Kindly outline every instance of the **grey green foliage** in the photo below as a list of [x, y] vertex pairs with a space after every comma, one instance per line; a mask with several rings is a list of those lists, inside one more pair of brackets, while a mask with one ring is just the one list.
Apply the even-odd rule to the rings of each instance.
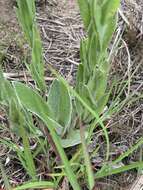
[[[78, 183], [78, 173], [80, 176], [87, 175], [88, 189], [92, 190], [94, 185], [94, 177], [97, 178], [121, 172], [130, 169], [138, 167], [143, 167], [142, 163], [138, 162], [132, 165], [121, 167], [117, 169], [113, 169], [115, 163], [116, 164], [135, 150], [143, 143], [142, 137], [137, 144], [115, 160], [107, 164], [109, 156], [109, 139], [107, 130], [103, 123], [104, 118], [100, 118], [107, 103], [111, 91], [107, 92], [107, 82], [110, 66], [108, 54], [108, 48], [111, 38], [116, 26], [117, 13], [117, 9], [119, 6], [119, 0], [78, 0], [81, 15], [87, 33], [87, 37], [81, 41], [80, 52], [81, 63], [78, 68], [76, 84], [75, 90], [67, 84], [67, 83], [62, 77], [57, 75], [57, 79], [54, 80], [47, 95], [46, 85], [44, 79], [44, 63], [42, 53], [42, 46], [39, 32], [37, 26], [35, 16], [35, 5], [34, 0], [17, 0], [18, 5], [17, 14], [24, 33], [31, 49], [31, 63], [27, 66], [32, 76], [38, 87], [38, 89], [33, 89], [25, 84], [18, 82], [13, 82], [12, 84], [4, 78], [1, 67], [0, 70], [0, 103], [8, 107], [9, 113], [10, 126], [17, 136], [21, 137], [23, 146], [22, 150], [13, 142], [9, 142], [5, 139], [0, 139], [0, 143], [4, 144], [16, 151], [21, 163], [33, 181], [18, 187], [15, 190], [34, 188], [54, 188], [55, 184], [49, 181], [37, 182], [37, 176], [35, 164], [35, 158], [39, 150], [35, 150], [36, 154], [32, 152], [29, 141], [29, 137], [34, 133], [37, 140], [42, 143], [43, 141], [39, 139], [39, 136], [44, 136], [43, 131], [39, 134], [40, 129], [37, 129], [33, 124], [32, 115], [37, 116], [50, 135], [55, 145], [62, 162], [63, 166], [57, 166], [62, 168], [61, 176], [66, 175], [71, 185], [74, 190], [81, 190], [80, 185]], [[106, 162], [104, 163], [102, 168], [94, 175], [91, 167], [90, 158], [86, 144], [86, 140], [91, 140], [91, 134], [98, 123], [101, 125], [107, 144]], [[81, 144], [81, 148], [79, 145], [79, 152], [77, 151], [70, 161], [67, 158], [65, 149], [79, 144]], [[70, 165], [75, 164], [80, 165], [81, 162], [83, 170], [79, 167], [73, 167]], [[76, 116], [77, 112], [80, 119], [78, 125]], [[88, 129], [81, 125], [87, 122]], [[76, 111], [74, 106], [73, 102], [76, 103]], [[59, 183], [60, 179], [57, 179], [56, 183]], [[48, 97], [46, 102], [45, 93]]]
[[46, 181], [43, 181], [39, 182], [41, 181], [38, 181], [34, 182], [27, 182], [27, 183], [20, 186], [12, 189], [13, 190], [21, 190], [32, 189], [30, 188], [35, 189], [40, 189], [38, 188], [42, 189], [41, 188], [43, 189], [48, 188], [52, 188], [53, 190], [54, 186], [54, 183]]
[[51, 109], [54, 120], [56, 121], [64, 127], [64, 131], [63, 132], [69, 127], [71, 121], [71, 117], [72, 107], [71, 97], [67, 88], [62, 82], [56, 79], [55, 79], [52, 84], [50, 88], [50, 90], [48, 96], [48, 104]]
[[61, 134], [63, 130], [63, 127], [58, 123], [57, 123], [53, 117], [52, 113], [48, 105], [42, 98], [35, 90], [33, 90], [25, 85], [21, 83], [13, 83], [14, 88], [18, 99], [20, 104], [24, 105], [26, 108], [27, 109], [38, 116], [40, 118], [46, 122], [48, 119], [52, 121], [50, 122], [53, 122], [53, 125], [58, 134]]
[[74, 189], [80, 190], [80, 188], [75, 175], [73, 172], [69, 163], [66, 155], [62, 146], [62, 142], [60, 136], [57, 134], [61, 132], [61, 126], [56, 121], [52, 119], [52, 115], [50, 118], [50, 114], [49, 110], [43, 110], [43, 108], [47, 109], [47, 108], [41, 98], [36, 92], [25, 85], [21, 83], [15, 83], [13, 84], [14, 86], [15, 92], [19, 102], [21, 104], [22, 108], [23, 106], [28, 110], [39, 117], [45, 124], [46, 128], [47, 127], [59, 153], [60, 157], [63, 162], [67, 176], [70, 182]]
[[[117, 9], [119, 6], [119, 0], [93, 0], [89, 1], [87, 0], [81, 1], [83, 0], [78, 0], [79, 5], [82, 18], [83, 18], [84, 23], [87, 33], [87, 37], [81, 41], [80, 51], [81, 63], [79, 66], [77, 76], [76, 89], [79, 94], [90, 107], [96, 111], [99, 115], [103, 112], [104, 108], [107, 103], [109, 95], [106, 91], [107, 87], [107, 82], [109, 71], [110, 65], [108, 59], [108, 53], [107, 49], [113, 33], [116, 27], [117, 14]], [[92, 118], [90, 114], [84, 110], [78, 100], [76, 104], [78, 112], [80, 116], [84, 121], [88, 122], [92, 120]]]
[[46, 90], [46, 85], [44, 79], [44, 65], [42, 47], [41, 40], [39, 32], [37, 29], [37, 25], [35, 15], [36, 17], [35, 6], [35, 1], [33, 0], [28, 0], [20, 1], [22, 0], [17, 0], [18, 7], [17, 10], [17, 14], [19, 21], [19, 22], [21, 25], [24, 33], [30, 46], [32, 53], [32, 58], [31, 63], [29, 66], [27, 63], [27, 66], [31, 73], [33, 78], [35, 81], [38, 87], [43, 92], [47, 91]]
[[[9, 81], [5, 80], [1, 71], [0, 72], [0, 81], [1, 81], [0, 85], [1, 89], [0, 94], [0, 100], [1, 104], [2, 104], [9, 107], [9, 116], [11, 127], [14, 132], [14, 129], [17, 133], [22, 139], [24, 148], [24, 152], [19, 152], [18, 156], [23, 163], [23, 165], [33, 180], [36, 179], [36, 171], [34, 163], [32, 154], [31, 154], [29, 142], [28, 136], [26, 131], [25, 124], [26, 124], [24, 115], [21, 111], [21, 109], [17, 101], [16, 95], [12, 86]], [[26, 159], [23, 159], [24, 158]]]

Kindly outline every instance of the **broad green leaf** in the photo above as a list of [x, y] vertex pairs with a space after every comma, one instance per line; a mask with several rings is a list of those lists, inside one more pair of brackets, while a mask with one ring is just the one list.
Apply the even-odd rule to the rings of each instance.
[[107, 23], [109, 20], [110, 18], [112, 20], [117, 12], [117, 8], [118, 9], [120, 4], [120, 0], [104, 0], [104, 2], [102, 6], [102, 14], [103, 12], [102, 17], [102, 23]]
[[57, 122], [66, 128], [68, 127], [71, 121], [71, 115], [72, 109], [71, 98], [68, 90], [66, 86], [60, 81], [56, 79], [55, 79], [52, 84], [50, 88], [49, 94], [48, 97], [48, 107], [49, 105], [51, 112], [52, 110], [53, 117]]
[[52, 119], [53, 117], [52, 113], [48, 105], [37, 92], [33, 90], [25, 85], [21, 83], [15, 82], [13, 82], [13, 87], [14, 85], [15, 91], [16, 93], [20, 103], [22, 102], [25, 107], [30, 111], [34, 113], [39, 117], [43, 119], [44, 118], [46, 122], [47, 118], [53, 122], [54, 127], [58, 134], [61, 134], [63, 130], [63, 127]]
[[107, 0], [103, 1], [102, 5], [98, 3], [96, 2], [98, 1], [93, 1], [93, 3], [92, 8], [93, 6], [92, 12], [92, 16], [94, 20], [94, 26], [95, 30], [98, 34], [99, 35], [99, 39], [101, 50], [107, 49], [108, 45], [109, 42], [112, 36], [112, 32], [113, 33], [116, 26], [116, 22], [114, 22], [115, 20], [117, 9], [119, 6], [119, 0]]
[[6, 80], [3, 75], [1, 68], [0, 69], [0, 102], [4, 104], [8, 104], [11, 100], [12, 99], [15, 97], [15, 94], [13, 89], [9, 81]]
[[[93, 26], [94, 31], [93, 29], [92, 34], [93, 36], [93, 33], [98, 34], [97, 36], [100, 35], [101, 30], [100, 32], [99, 28], [101, 27], [101, 23], [102, 13], [101, 6], [97, 5], [99, 4], [94, 0], [92, 1], [91, 14], [92, 12]], [[100, 38], [98, 37], [99, 42], [100, 40]]]
[[115, 16], [113, 19], [112, 17], [112, 20], [108, 22], [107, 27], [105, 34], [103, 38], [102, 45], [103, 51], [105, 48], [106, 50], [112, 37], [113, 33], [114, 32], [116, 27], [117, 19]]
[[109, 97], [113, 89], [114, 85], [114, 82], [110, 88], [109, 92], [104, 94], [101, 98], [100, 100], [99, 98], [96, 109], [98, 114], [100, 115], [104, 110], [105, 107], [109, 99]]
[[89, 0], [78, 0], [79, 7], [80, 9], [80, 13], [83, 20], [83, 22], [85, 26], [85, 27], [87, 31], [90, 24], [90, 13], [89, 4]]
[[105, 92], [105, 95], [100, 98], [102, 99], [99, 99], [96, 109], [96, 110], [99, 115], [103, 112], [106, 105], [108, 101], [110, 93], [106, 94]]
[[91, 115], [93, 115], [96, 120], [97, 123], [99, 123], [101, 128], [102, 128], [104, 135], [106, 139], [107, 145], [106, 160], [108, 160], [109, 156], [109, 151], [110, 147], [108, 134], [107, 130], [102, 121], [102, 120], [96, 112], [95, 110], [90, 107], [76, 91], [77, 90], [74, 90], [62, 76], [57, 73], [57, 71], [56, 71], [50, 66], [49, 66], [52, 72], [55, 76], [57, 76], [58, 79], [62, 81], [65, 85], [70, 90], [71, 94], [73, 94], [75, 98], [79, 101], [84, 108], [83, 110], [87, 110]]
[[[98, 38], [97, 38], [99, 42], [99, 47], [97, 48], [100, 48], [100, 51], [103, 51], [103, 39], [106, 34], [107, 22], [106, 24], [102, 24], [101, 22], [102, 16], [102, 11], [101, 6], [97, 5], [94, 0], [93, 7], [93, 14], [94, 26], [93, 26], [97, 34]], [[96, 50], [97, 52], [97, 49]]]
[[[60, 125], [55, 125], [58, 123], [48, 116], [52, 113], [48, 113], [49, 111], [48, 105], [45, 105], [45, 101], [44, 103], [43, 100], [34, 90], [32, 90], [23, 84], [19, 83], [13, 83], [16, 93], [20, 103], [27, 109], [34, 114], [35, 114], [44, 122], [46, 126], [49, 130], [52, 138], [55, 144], [60, 156], [63, 163], [65, 167], [65, 169], [68, 179], [70, 182], [74, 190], [75, 189], [79, 190], [81, 189], [78, 183], [75, 175], [72, 170], [66, 155], [62, 147], [61, 142], [61, 138], [56, 134], [59, 133], [61, 134], [61, 129]], [[42, 113], [46, 111], [46, 113]], [[44, 107], [44, 111], [43, 109]]]
[[31, 13], [33, 16], [34, 17], [36, 12], [35, 5], [35, 0], [29, 0], [31, 1], [27, 0], [26, 1], [26, 2], [30, 11], [31, 11]]

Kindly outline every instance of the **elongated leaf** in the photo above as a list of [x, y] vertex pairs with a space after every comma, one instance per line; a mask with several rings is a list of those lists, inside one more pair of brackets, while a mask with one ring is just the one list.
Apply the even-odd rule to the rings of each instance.
[[54, 188], [54, 183], [53, 183], [49, 181], [50, 182], [46, 181], [41, 181], [37, 182], [27, 182], [27, 183], [20, 186], [12, 189], [13, 190], [19, 190], [34, 189], [41, 189], [50, 188]]
[[50, 65], [49, 67], [53, 74], [55, 74], [59, 80], [61, 80], [67, 87], [71, 92], [74, 95], [84, 108], [85, 109], [88, 111], [89, 111], [90, 114], [95, 118], [97, 123], [99, 123], [104, 133], [105, 139], [106, 137], [107, 147], [106, 160], [108, 160], [109, 156], [109, 151], [110, 147], [108, 134], [107, 130], [102, 121], [102, 120], [96, 112], [96, 111], [91, 108], [82, 98], [68, 83], [65, 79], [64, 81], [64, 78], [57, 73]]
[[31, 46], [32, 46], [32, 39], [33, 39], [32, 34], [32, 30], [34, 18], [35, 11], [33, 14], [33, 10], [34, 10], [32, 5], [34, 4], [31, 2], [35, 0], [29, 1], [25, 0], [21, 1], [22, 0], [17, 0], [18, 7], [17, 12], [18, 18], [26, 37]]
[[38, 96], [38, 93], [25, 85], [21, 83], [14, 82], [13, 85], [15, 89], [17, 96], [20, 100], [21, 101], [23, 102], [25, 107], [34, 113], [39, 117], [43, 119], [43, 117], [46, 121], [48, 117], [54, 125], [55, 129], [58, 133], [59, 134], [61, 134], [63, 130], [63, 127], [57, 123], [53, 120], [52, 121], [53, 116], [51, 111], [48, 105], [48, 103], [47, 105], [39, 94]]
[[78, 0], [79, 7], [80, 9], [80, 13], [84, 23], [86, 29], [87, 31], [90, 23], [90, 13], [89, 4], [88, 0]]
[[[34, 114], [36, 114], [38, 117], [42, 119], [42, 120], [48, 128], [50, 132], [52, 138], [54, 142], [65, 167], [65, 170], [68, 178], [73, 188], [73, 189], [80, 190], [80, 187], [77, 181], [76, 177], [71, 168], [66, 155], [63, 149], [61, 144], [61, 140], [57, 134], [56, 131], [57, 129], [57, 132], [62, 129], [60, 128], [59, 130], [57, 126], [55, 126], [56, 122], [54, 122], [54, 120], [49, 117], [48, 118], [48, 113], [49, 109], [45, 105], [41, 97], [33, 90], [32, 90], [24, 85], [25, 84], [17, 83], [13, 83], [16, 93], [20, 103], [27, 109]], [[46, 110], [46, 111], [44, 114], [43, 112]], [[44, 110], [42, 109], [44, 108]], [[43, 105], [43, 108], [42, 107]]]
[[26, 121], [25, 123], [24, 113], [23, 115], [20, 109], [20, 108], [15, 101], [11, 101], [10, 104], [10, 122], [13, 126], [15, 129], [16, 130], [18, 131], [18, 135], [22, 138], [24, 151], [24, 158], [26, 166], [26, 168], [29, 174], [32, 178], [34, 181], [36, 178], [36, 170], [32, 154], [30, 148], [30, 146], [28, 137], [25, 126]]
[[76, 88], [77, 92], [83, 91], [82, 90], [82, 88], [81, 83], [82, 85], [84, 78], [83, 80], [83, 75], [84, 71], [83, 64], [80, 64], [78, 67], [77, 77], [76, 84]]
[[42, 45], [40, 35], [38, 30], [37, 25], [35, 21], [36, 14], [35, 13], [35, 1], [33, 0], [17, 0], [18, 6], [17, 12], [18, 18], [23, 30], [29, 44], [32, 50], [32, 61], [30, 65], [28, 65], [28, 68], [39, 89], [43, 92], [47, 91], [46, 90], [46, 87], [44, 79], [44, 65], [42, 49]]
[[141, 137], [136, 144], [129, 149], [124, 153], [117, 158], [117, 159], [113, 161], [113, 164], [117, 163], [121, 161], [126, 157], [128, 156], [136, 150], [139, 148], [137, 147], [140, 147], [143, 143], [143, 138]]
[[93, 189], [95, 182], [94, 183], [94, 178], [93, 171], [91, 165], [90, 158], [87, 148], [85, 138], [85, 132], [83, 127], [80, 123], [80, 131], [82, 146], [84, 157], [84, 159], [86, 170], [88, 180], [89, 188], [91, 190]]
[[88, 62], [90, 69], [90, 74], [92, 70], [93, 72], [93, 69], [97, 63], [98, 57], [98, 53], [97, 49], [98, 45], [98, 41], [94, 32], [91, 37], [88, 41], [88, 52], [87, 53], [88, 55], [87, 60], [88, 58]]
[[44, 63], [43, 59], [42, 46], [39, 32], [38, 31], [36, 24], [34, 27], [33, 25], [33, 35], [32, 52], [32, 62], [29, 67], [29, 68], [31, 72], [32, 76], [37, 83], [39, 88], [44, 91], [46, 88], [46, 87], [44, 79]]
[[58, 123], [65, 127], [65, 129], [69, 126], [71, 119], [72, 106], [71, 102], [71, 98], [67, 88], [66, 87], [62, 82], [56, 79], [53, 82], [49, 92], [48, 99], [48, 104], [52, 112], [53, 116]]
[[[30, 176], [31, 176], [31, 172], [29, 171], [31, 167], [32, 166], [28, 167], [28, 164], [25, 162], [27, 162], [26, 158], [27, 159], [25, 156], [26, 156], [24, 152], [24, 149], [22, 149], [11, 141], [10, 140], [0, 139], [0, 144], [6, 145], [8, 147], [14, 151], [15, 151], [23, 167], [24, 168], [25, 168], [29, 175]], [[29, 160], [29, 156], [31, 156], [29, 153], [28, 158]]]
[[143, 138], [141, 137], [135, 145], [129, 149], [124, 153], [117, 158], [117, 159], [110, 163], [110, 165], [107, 164], [103, 165], [103, 166], [96, 174], [96, 176], [97, 178], [105, 176], [114, 174], [129, 170], [135, 168], [140, 168], [138, 167], [142, 168], [141, 167], [143, 168], [143, 162], [137, 162], [126, 166], [120, 167], [116, 169], [114, 169], [114, 165], [115, 165], [122, 161], [125, 157], [130, 156], [128, 155], [134, 152], [134, 151], [138, 149], [138, 147], [142, 145], [143, 143]]
[[8, 105], [8, 104], [11, 100], [12, 99], [15, 97], [15, 94], [13, 89], [9, 81], [8, 81], [4, 78], [1, 68], [0, 70], [0, 99], [1, 103]]
[[[78, 68], [82, 66], [83, 67], [79, 69], [82, 70], [80, 69], [84, 70], [80, 72], [82, 72], [82, 82], [85, 82], [85, 84], [88, 80], [91, 73], [90, 66], [89, 62], [87, 58], [89, 46], [88, 48], [88, 41], [90, 40], [86, 39], [83, 39], [85, 40], [81, 40], [80, 47], [80, 55], [81, 63]], [[77, 74], [77, 79], [78, 77], [78, 72]], [[77, 80], [78, 82], [78, 79]], [[80, 81], [81, 83], [81, 80]]]
[[103, 23], [108, 22], [109, 19], [113, 19], [113, 17], [114, 17], [116, 13], [118, 8], [119, 8], [120, 0], [105, 0], [102, 6], [102, 14], [103, 12], [102, 17], [102, 21]]
[[104, 46], [101, 48], [106, 49], [112, 37], [113, 32], [114, 32], [116, 27], [117, 19], [115, 16], [110, 22], [109, 21], [107, 25], [108, 25], [106, 32], [106, 34], [104, 36], [102, 45]]
[[95, 177], [96, 179], [106, 177], [104, 176], [109, 176], [115, 174], [117, 174], [127, 171], [134, 169], [142, 169], [143, 167], [143, 162], [136, 162], [125, 166], [121, 166], [121, 167], [115, 169], [111, 168], [110, 167], [106, 169], [107, 170], [97, 174], [95, 174]]

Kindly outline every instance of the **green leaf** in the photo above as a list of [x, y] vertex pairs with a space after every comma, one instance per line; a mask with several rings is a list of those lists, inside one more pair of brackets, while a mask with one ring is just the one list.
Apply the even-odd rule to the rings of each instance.
[[39, 117], [43, 119], [43, 117], [46, 121], [48, 117], [53, 123], [53, 124], [58, 134], [61, 134], [63, 130], [63, 127], [52, 119], [53, 117], [52, 113], [48, 105], [37, 92], [33, 90], [25, 85], [21, 83], [15, 82], [13, 82], [13, 87], [14, 85], [15, 91], [16, 93], [20, 103], [22, 101], [25, 107], [30, 111], [34, 113]]
[[83, 64], [79, 64], [77, 74], [76, 84], [76, 88], [77, 92], [82, 91], [82, 90], [81, 83], [82, 85], [84, 78], [83, 80], [83, 75], [84, 69]]
[[15, 132], [19, 137], [20, 135], [21, 129], [20, 125], [21, 127], [21, 123], [22, 125], [26, 122], [24, 120], [23, 114], [20, 109], [20, 107], [19, 109], [17, 104], [16, 106], [16, 99], [15, 101], [14, 99], [10, 101], [9, 106], [9, 114], [10, 124], [13, 132]]
[[72, 106], [71, 99], [69, 92], [66, 86], [60, 81], [56, 79], [55, 79], [52, 84], [50, 88], [49, 94], [48, 97], [48, 104], [53, 115], [53, 118], [55, 118], [55, 122], [56, 121], [67, 129], [71, 121]]
[[10, 122], [15, 130], [17, 131], [19, 136], [22, 138], [24, 151], [24, 156], [25, 164], [26, 169], [31, 177], [35, 180], [36, 178], [36, 170], [32, 154], [30, 148], [29, 140], [28, 137], [25, 126], [25, 120], [24, 115], [21, 110], [19, 106], [16, 101], [17, 100], [12, 100], [10, 103]]
[[90, 11], [89, 4], [88, 0], [78, 0], [79, 7], [80, 9], [80, 13], [84, 23], [86, 29], [87, 31], [90, 23]]
[[117, 9], [119, 6], [119, 0], [106, 0], [99, 3], [99, 1], [93, 1], [92, 8], [92, 15], [94, 22], [93, 22], [95, 33], [99, 34], [98, 35], [98, 39], [100, 43], [100, 47], [103, 52], [106, 48], [107, 49], [109, 41], [111, 40], [111, 38], [116, 26], [116, 15]]
[[[81, 63], [78, 68], [79, 69], [81, 70], [79, 71], [83, 73], [79, 75], [83, 77], [81, 78], [79, 79], [81, 79], [80, 82], [85, 82], [85, 84], [88, 80], [91, 73], [90, 67], [87, 57], [88, 50], [87, 52], [88, 46], [87, 48], [88, 43], [88, 39], [83, 39], [85, 40], [81, 40], [80, 47], [80, 55]], [[77, 73], [77, 80], [78, 78], [78, 74], [80, 73]], [[84, 71], [81, 71], [82, 70]]]
[[99, 178], [103, 178], [103, 177], [117, 174], [128, 171], [134, 169], [142, 169], [143, 167], [143, 162], [134, 162], [134, 163], [124, 166], [119, 167], [119, 168], [114, 169], [111, 167], [105, 169], [107, 170], [103, 170], [103, 172], [96, 174], [95, 173], [95, 178], [98, 179]]
[[88, 180], [87, 179], [89, 186], [89, 190], [92, 190], [93, 189], [95, 184], [93, 172], [90, 160], [90, 158], [87, 147], [85, 137], [85, 133], [84, 128], [80, 122], [80, 131], [82, 146], [84, 158], [84, 160], [86, 171], [87, 178]]
[[24, 148], [22, 149], [18, 146], [8, 139], [9, 140], [1, 139], [0, 140], [0, 144], [2, 144], [8, 147], [14, 151], [15, 151], [18, 157], [18, 158], [20, 161], [23, 167], [23, 169], [24, 167], [30, 176], [31, 176], [32, 173], [31, 170], [32, 172], [31, 168], [32, 164], [31, 163], [33, 162], [29, 162], [30, 156], [31, 158], [31, 153], [27, 155], [29, 156], [27, 157], [24, 151]]
[[0, 71], [0, 90], [1, 88], [0, 93], [0, 101], [4, 104], [8, 105], [8, 104], [11, 100], [12, 99], [15, 97], [15, 94], [13, 89], [9, 81], [8, 81], [4, 78], [1, 68]]
[[29, 44], [32, 50], [32, 62], [28, 67], [29, 70], [39, 89], [43, 92], [47, 91], [46, 90], [46, 87], [44, 79], [44, 63], [43, 58], [42, 45], [40, 36], [35, 19], [36, 14], [35, 13], [35, 1], [33, 0], [17, 0], [18, 7], [17, 12], [18, 18], [23, 30]]
[[50, 188], [54, 188], [54, 183], [46, 181], [39, 181], [35, 182], [28, 182], [18, 187], [11, 189], [14, 190], [19, 190], [34, 189], [41, 189]]
[[111, 163], [115, 164], [118, 163], [123, 160], [123, 159], [127, 157], [131, 154], [141, 146], [143, 145], [143, 138], [141, 137], [135, 145], [131, 146], [131, 148], [129, 148], [126, 152], [122, 154], [116, 159]]
[[106, 24], [107, 28], [104, 35], [102, 43], [102, 48], [105, 49], [107, 48], [110, 41], [112, 37], [113, 32], [114, 32], [116, 27], [117, 19], [115, 16], [110, 22], [108, 22], [107, 26]]
[[105, 107], [108, 101], [110, 93], [106, 94], [103, 96], [101, 98], [98, 102], [96, 109], [98, 114], [100, 115], [104, 110]]
[[[79, 190], [81, 189], [78, 183], [75, 175], [72, 170], [66, 155], [63, 148], [62, 147], [61, 142], [61, 138], [56, 134], [58, 133], [56, 132], [61, 133], [61, 128], [59, 124], [59, 128], [54, 124], [57, 124], [52, 118], [48, 116], [50, 113], [48, 115], [49, 108], [48, 110], [47, 106], [41, 97], [33, 90], [32, 90], [24, 85], [25, 84], [17, 83], [13, 83], [18, 99], [22, 106], [23, 106], [27, 109], [34, 114], [35, 114], [40, 118], [42, 119], [46, 126], [49, 130], [52, 138], [54, 142], [65, 167], [65, 169], [68, 179], [70, 182], [74, 190], [75, 189]], [[56, 131], [57, 129], [57, 132]]]
[[118, 9], [120, 4], [120, 0], [106, 0], [103, 2], [102, 9], [102, 14], [103, 12], [102, 17], [102, 23], [107, 23], [109, 20], [110, 18], [112, 20], [114, 17], [117, 11], [117, 9]]
[[94, 32], [91, 37], [90, 39], [89, 37], [88, 44], [88, 57], [87, 57], [90, 69], [90, 73], [94, 72], [93, 71], [93, 69], [97, 63], [98, 57], [98, 52], [99, 54], [98, 49], [98, 41]]
[[102, 121], [102, 120], [96, 112], [96, 111], [89, 106], [77, 92], [77, 91], [73, 89], [63, 77], [56, 72], [58, 71], [55, 71], [50, 65], [49, 67], [54, 75], [57, 76], [58, 79], [61, 80], [70, 91], [81, 104], [84, 108], [83, 110], [87, 110], [91, 115], [93, 115], [96, 120], [97, 123], [99, 123], [101, 128], [102, 128], [104, 135], [106, 139], [107, 145], [106, 160], [108, 160], [109, 156], [109, 152], [110, 146], [108, 134], [107, 130]]
[[[70, 130], [66, 138], [67, 139], [61, 139], [62, 147], [65, 148], [72, 147], [76, 145], [81, 144], [80, 130]], [[88, 134], [86, 132], [85, 138], [87, 138]]]
[[25, 0], [21, 1], [22, 0], [17, 0], [18, 7], [17, 10], [17, 14], [19, 21], [19, 22], [21, 25], [27, 39], [30, 45], [32, 45], [32, 38], [33, 40], [32, 34], [32, 30], [34, 18], [35, 12], [33, 12], [34, 10], [33, 8], [34, 4], [34, 0], [30, 1]]
[[32, 52], [32, 62], [29, 67], [31, 73], [33, 78], [36, 82], [39, 88], [43, 91], [47, 88], [46, 87], [44, 79], [44, 65], [43, 56], [41, 40], [38, 30], [36, 26], [33, 26], [33, 35]]
[[121, 155], [116, 159], [109, 164], [104, 164], [102, 168], [96, 173], [96, 178], [98, 178], [114, 174], [119, 173], [135, 168], [143, 168], [143, 162], [139, 162], [133, 163], [129, 165], [117, 168], [118, 169], [114, 169], [114, 165], [118, 164], [118, 163], [122, 162], [122, 160], [126, 157], [127, 157], [131, 154], [136, 150], [143, 144], [143, 138], [141, 137], [136, 144], [129, 149]]

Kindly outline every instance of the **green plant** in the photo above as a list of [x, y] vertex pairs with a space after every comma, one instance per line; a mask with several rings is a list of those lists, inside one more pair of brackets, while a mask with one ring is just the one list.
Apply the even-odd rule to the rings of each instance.
[[17, 6], [18, 4], [17, 12], [17, 16], [19, 20], [19, 22], [22, 27], [24, 33], [28, 42], [32, 52], [31, 54], [32, 60], [30, 65], [27, 65], [27, 67], [41, 92], [46, 91], [46, 85], [44, 79], [44, 63], [42, 53], [42, 46], [39, 31], [38, 32], [35, 16], [35, 2], [32, 0], [28, 0], [20, 1], [22, 0], [17, 0]]
[[[107, 103], [110, 93], [106, 92], [107, 84], [107, 80], [109, 73], [110, 64], [108, 49], [109, 43], [112, 37], [112, 35], [116, 27], [117, 17], [116, 13], [119, 6], [119, 0], [107, 1], [98, 1], [93, 0], [89, 2], [85, 0], [86, 1], [78, 0], [79, 4], [81, 15], [82, 16], [87, 33], [88, 37], [81, 41], [81, 46], [80, 51], [81, 63], [79, 66], [77, 76], [76, 89], [79, 94], [88, 105], [100, 115], [103, 111]], [[89, 113], [85, 111], [81, 105], [77, 102], [76, 105], [82, 121], [89, 122], [94, 118]]]
[[[0, 103], [7, 107], [9, 115], [12, 131], [18, 136], [22, 138], [23, 150], [13, 143], [1, 138], [0, 142], [12, 148], [17, 154], [22, 165], [25, 169], [30, 177], [31, 181], [14, 189], [16, 190], [21, 189], [36, 188], [42, 187], [44, 188], [49, 187], [56, 188], [59, 184], [62, 177], [67, 176], [69, 182], [74, 190], [80, 190], [79, 176], [87, 176], [87, 187], [92, 190], [95, 184], [94, 180], [97, 178], [121, 172], [134, 168], [143, 167], [143, 163], [139, 162], [130, 165], [114, 169], [114, 165], [118, 163], [139, 147], [143, 142], [142, 137], [137, 144], [115, 160], [109, 162], [109, 152], [110, 150], [108, 132], [103, 122], [112, 113], [116, 111], [113, 104], [106, 112], [104, 109], [108, 101], [111, 90], [107, 91], [107, 82], [110, 66], [110, 59], [108, 47], [117, 23], [117, 10], [119, 6], [119, 0], [78, 0], [80, 11], [87, 34], [87, 37], [81, 41], [80, 51], [81, 63], [78, 68], [76, 84], [75, 89], [69, 85], [67, 81], [49, 66], [49, 68], [57, 78], [53, 82], [48, 93], [44, 78], [44, 65], [41, 41], [36, 22], [35, 15], [35, 7], [34, 0], [17, 0], [18, 6], [17, 12], [18, 18], [31, 50], [31, 63], [26, 65], [36, 83], [37, 88], [33, 89], [26, 84], [18, 82], [9, 83], [3, 76], [2, 69], [0, 69]], [[39, 151], [46, 152], [44, 144], [41, 140], [41, 136], [45, 138], [51, 137], [56, 149], [61, 160], [61, 164], [55, 167], [61, 170], [61, 173], [53, 173], [54, 180], [38, 182], [37, 173], [35, 163], [35, 158]], [[106, 157], [102, 167], [98, 172], [94, 174], [90, 162], [90, 156], [87, 150], [87, 144], [91, 141], [93, 131], [97, 125], [101, 127], [107, 143]], [[30, 144], [29, 140], [32, 135], [36, 138], [40, 145], [34, 154], [30, 148]], [[47, 131], [46, 136], [41, 129], [38, 129], [34, 126], [32, 118], [33, 115], [37, 117]], [[73, 157], [69, 161], [64, 148], [72, 147], [76, 145], [81, 145], [75, 151]], [[44, 96], [47, 95], [47, 100]], [[98, 151], [98, 146], [96, 150]]]

